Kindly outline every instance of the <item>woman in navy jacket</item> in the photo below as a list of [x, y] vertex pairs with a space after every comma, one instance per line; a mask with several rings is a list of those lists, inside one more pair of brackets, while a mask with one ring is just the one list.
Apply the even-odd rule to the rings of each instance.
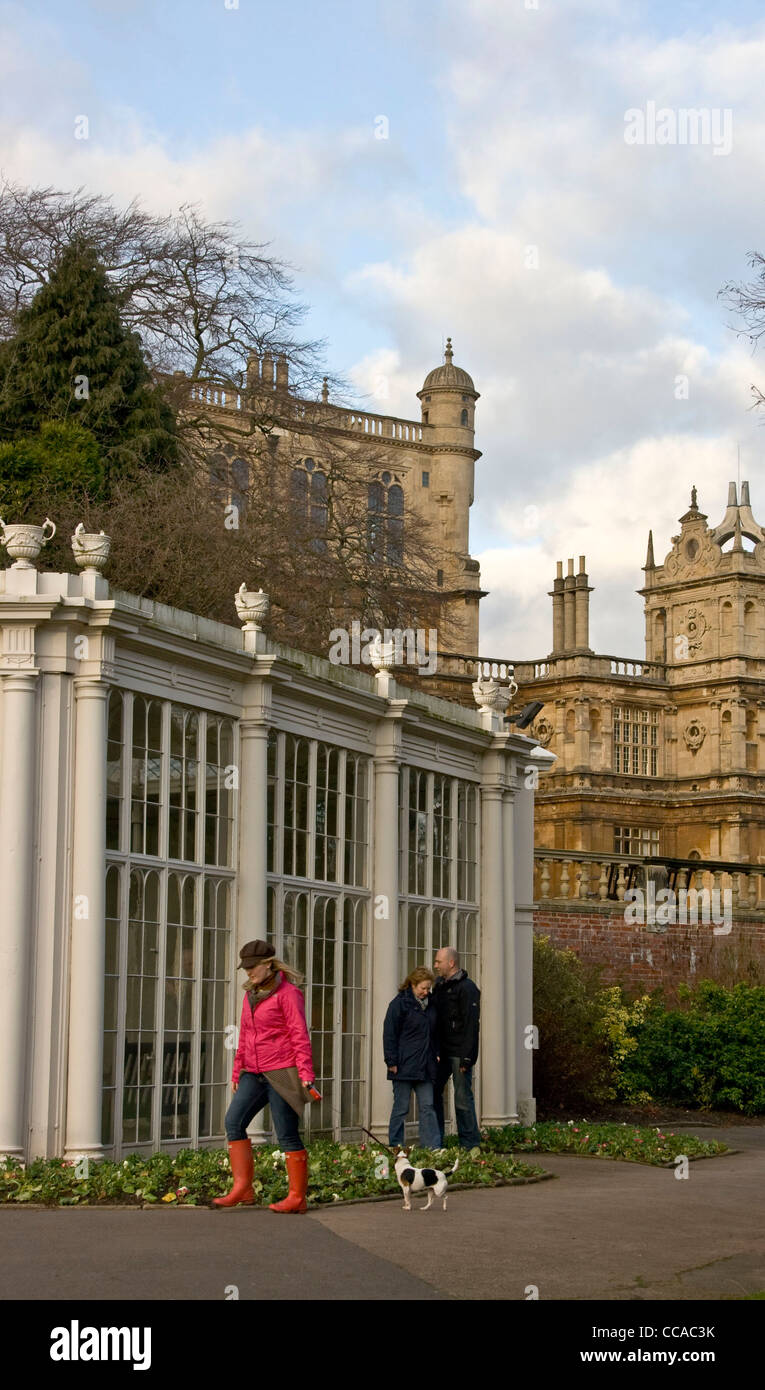
[[383, 1031], [384, 1056], [395, 1097], [389, 1123], [389, 1145], [403, 1146], [405, 1121], [409, 1110], [412, 1089], [416, 1093], [419, 1119], [419, 1143], [423, 1148], [440, 1148], [440, 1133], [433, 1105], [433, 1086], [438, 1058], [435, 1039], [436, 1015], [429, 991], [434, 982], [434, 975], [425, 967], [419, 967], [410, 972], [387, 1010]]

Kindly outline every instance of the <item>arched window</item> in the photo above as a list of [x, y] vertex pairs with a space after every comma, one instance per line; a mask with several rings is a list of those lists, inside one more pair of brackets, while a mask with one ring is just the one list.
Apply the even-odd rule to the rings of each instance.
[[368, 486], [368, 552], [375, 562], [398, 566], [403, 564], [404, 536], [404, 496], [402, 488], [391, 473], [384, 472]]
[[462, 426], [468, 426], [468, 413], [467, 409], [463, 409], [461, 412], [460, 422]]
[[245, 514], [249, 487], [249, 463], [241, 457], [236, 457], [231, 464], [231, 503], [238, 507], [241, 514]]
[[250, 466], [248, 460], [239, 456], [234, 457], [234, 446], [226, 445], [208, 457], [207, 464], [210, 489], [223, 504], [236, 506], [242, 515], [246, 510], [250, 481]]
[[293, 468], [291, 476], [291, 500], [296, 516], [316, 533], [310, 543], [312, 548], [320, 553], [326, 552], [327, 543], [325, 537], [328, 515], [328, 495], [327, 476], [317, 465], [315, 460], [309, 457], [302, 460]]

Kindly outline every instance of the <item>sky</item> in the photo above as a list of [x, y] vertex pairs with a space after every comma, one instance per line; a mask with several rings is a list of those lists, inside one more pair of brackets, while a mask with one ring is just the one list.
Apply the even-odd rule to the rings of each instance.
[[[416, 392], [451, 334], [457, 364], [471, 372], [477, 387], [475, 500], [471, 514], [471, 552], [482, 566], [481, 653], [516, 660], [545, 657], [553, 643], [550, 590], [557, 560], [586, 555], [591, 585], [591, 644], [599, 652], [635, 659], [644, 654], [641, 584], [648, 530], [653, 529], [657, 563], [666, 555], [695, 483], [711, 527], [722, 519], [730, 479], [749, 479], [755, 516], [765, 521], [764, 414], [752, 408], [752, 382], [765, 386], [765, 365], [719, 294], [725, 283], [750, 280], [748, 253], [765, 250], [765, 16], [755, 3], [553, 0], [326, 0], [325, 5], [239, 0], [41, 0], [34, 6], [0, 1], [0, 171], [23, 184], [102, 192], [162, 213], [194, 201], [211, 220], [230, 220], [292, 265], [298, 297], [310, 306], [304, 331], [325, 340], [328, 369], [350, 381], [367, 408], [419, 419]], [[699, 126], [682, 127], [681, 111], [703, 112]], [[75, 139], [76, 117], [88, 116], [88, 140]]]

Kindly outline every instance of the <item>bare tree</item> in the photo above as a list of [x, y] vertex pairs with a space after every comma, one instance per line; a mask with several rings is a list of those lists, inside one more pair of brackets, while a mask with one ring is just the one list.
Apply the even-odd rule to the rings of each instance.
[[[753, 252], [746, 258], [756, 277], [748, 282], [727, 282], [719, 292], [723, 302], [737, 315], [738, 325], [732, 325], [739, 337], [747, 337], [754, 351], [765, 333], [765, 254]], [[754, 407], [765, 405], [765, 393], [753, 382], [751, 387]]]
[[[78, 236], [92, 242], [111, 282], [118, 288], [123, 323], [140, 336], [143, 352], [156, 379], [161, 380], [187, 437], [192, 440], [211, 424], [204, 408], [211, 397], [225, 393], [230, 403], [247, 388], [247, 362], [251, 357], [279, 359], [288, 366], [293, 394], [318, 400], [324, 374], [320, 361], [323, 343], [301, 339], [299, 331], [306, 310], [295, 297], [290, 266], [269, 254], [267, 245], [248, 241], [234, 222], [206, 223], [196, 206], [184, 205], [174, 214], [160, 216], [147, 212], [134, 201], [125, 209], [116, 208], [107, 197], [53, 189], [28, 189], [4, 180], [0, 185], [0, 341], [12, 336], [19, 308], [28, 303], [45, 282], [58, 253]], [[253, 408], [257, 400], [251, 392], [247, 420], [250, 432], [272, 428], [271, 398], [264, 396], [265, 418], [259, 418]], [[231, 412], [220, 412], [216, 423], [224, 435], [231, 425]]]
[[[60, 538], [46, 556], [67, 567], [66, 538], [78, 520], [114, 535], [111, 582], [134, 592], [225, 621], [234, 621], [233, 594], [243, 580], [271, 593], [273, 635], [309, 651], [326, 654], [330, 630], [356, 619], [375, 628], [438, 627], [440, 648], [450, 647], [442, 599], [435, 584], [440, 551], [424, 519], [407, 514], [400, 553], [380, 543], [380, 519], [370, 514], [369, 489], [376, 472], [397, 467], [396, 452], [377, 439], [348, 431], [348, 410], [328, 402], [346, 384], [322, 372], [320, 342], [303, 340], [299, 332], [305, 309], [295, 298], [289, 266], [269, 255], [267, 246], [247, 241], [233, 223], [207, 223], [193, 205], [165, 217], [146, 212], [135, 202], [121, 211], [103, 196], [23, 187], [0, 183], [0, 341], [12, 335], [18, 312], [44, 284], [58, 253], [77, 236], [90, 240], [118, 293], [123, 322], [139, 335], [150, 370], [177, 414], [182, 463], [166, 477], [143, 474], [117, 483], [108, 501], [97, 505], [85, 495], [38, 499], [43, 516], [55, 506]], [[291, 489], [291, 460], [310, 452], [325, 480], [321, 499], [304, 508]], [[230, 524], [236, 497], [236, 525]]]

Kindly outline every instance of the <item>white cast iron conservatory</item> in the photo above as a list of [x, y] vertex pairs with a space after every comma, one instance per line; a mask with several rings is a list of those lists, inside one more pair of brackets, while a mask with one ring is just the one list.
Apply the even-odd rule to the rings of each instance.
[[[476, 1095], [482, 1124], [528, 1122], [535, 1116], [526, 1028], [531, 1022], [533, 810], [535, 742], [506, 730], [490, 694], [475, 711], [402, 688], [382, 665], [374, 676], [271, 643], [239, 602], [245, 631], [113, 590], [94, 568], [77, 575], [47, 573], [19, 563], [0, 573], [0, 1036], [4, 1062], [0, 1096], [0, 1152], [21, 1156], [120, 1156], [128, 1152], [221, 1144], [241, 999], [238, 945], [263, 935], [306, 975], [306, 1005], [322, 1102], [305, 1112], [309, 1132], [356, 1139], [362, 1125], [384, 1133], [392, 1100], [381, 1047], [382, 1019], [402, 977], [445, 944], [455, 944], [482, 991], [482, 1036]], [[250, 1128], [254, 1138], [265, 1137], [266, 1114]]]

